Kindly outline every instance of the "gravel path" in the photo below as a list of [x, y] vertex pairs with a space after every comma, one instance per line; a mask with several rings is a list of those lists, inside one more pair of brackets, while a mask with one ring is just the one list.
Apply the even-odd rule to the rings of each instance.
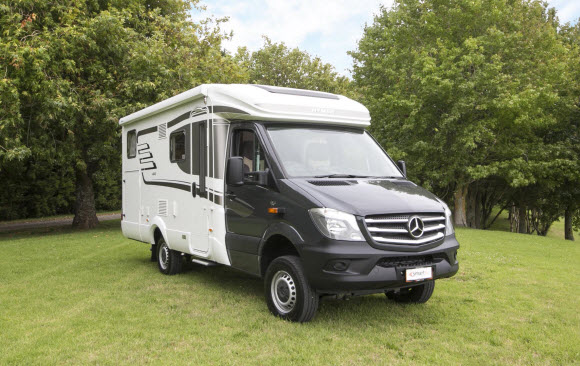
[[[26, 222], [10, 223], [11, 222], [0, 223], [0, 232], [5, 232], [14, 231], [22, 229], [29, 229], [64, 226], [72, 225], [73, 217], [64, 218], [41, 220], [35, 220], [30, 222]], [[97, 214], [99, 221], [106, 221], [111, 220], [120, 219], [120, 213], [115, 213], [113, 214]]]

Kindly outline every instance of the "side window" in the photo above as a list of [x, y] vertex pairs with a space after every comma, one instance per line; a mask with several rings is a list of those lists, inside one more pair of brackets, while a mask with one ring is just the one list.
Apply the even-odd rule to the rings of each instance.
[[136, 157], [137, 145], [137, 141], [136, 130], [132, 130], [127, 132], [127, 158], [131, 159]]
[[170, 161], [175, 162], [182, 161], [186, 159], [186, 137], [184, 131], [180, 131], [171, 134], [170, 139]]
[[233, 156], [241, 156], [243, 159], [244, 169], [244, 173], [247, 173], [266, 170], [267, 166], [263, 150], [254, 132], [250, 130], [237, 130], [234, 136]]

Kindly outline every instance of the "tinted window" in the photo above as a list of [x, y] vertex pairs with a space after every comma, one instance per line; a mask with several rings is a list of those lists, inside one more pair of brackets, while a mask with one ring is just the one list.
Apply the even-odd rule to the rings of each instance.
[[134, 158], [136, 155], [136, 147], [137, 143], [136, 130], [132, 130], [127, 132], [127, 157], [130, 158]]
[[266, 163], [264, 153], [262, 148], [254, 132], [250, 130], [238, 130], [234, 137], [234, 143], [233, 156], [241, 156], [243, 159], [244, 169], [244, 173], [259, 171], [264, 171], [266, 168]]
[[171, 162], [181, 161], [186, 159], [186, 139], [185, 134], [182, 130], [176, 133], [173, 133], [170, 138], [170, 158]]

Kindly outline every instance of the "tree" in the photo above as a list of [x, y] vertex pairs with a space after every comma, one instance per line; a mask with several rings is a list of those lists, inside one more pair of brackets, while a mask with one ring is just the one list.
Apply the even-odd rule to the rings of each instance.
[[98, 223], [95, 212], [95, 178], [102, 195], [120, 197], [120, 163], [119, 118], [132, 112], [205, 82], [224, 82], [245, 80], [246, 74], [220, 47], [223, 37], [218, 26], [209, 28], [207, 21], [197, 25], [189, 20], [189, 10], [198, 3], [183, 0], [115, 1], [70, 0], [58, 2], [19, 1], [0, 5], [0, 21], [3, 37], [0, 43], [3, 56], [0, 61], [5, 74], [0, 83], [2, 125], [0, 129], [0, 170], [2, 175], [8, 166], [22, 167], [40, 161], [59, 172], [66, 171], [75, 182], [74, 226], [85, 228], [93, 227]]
[[575, 108], [575, 97], [570, 84], [571, 74], [569, 49], [558, 32], [558, 22], [553, 9], [549, 10], [541, 1], [469, 0], [400, 0], [389, 10], [383, 8], [372, 24], [366, 28], [356, 51], [350, 53], [355, 61], [353, 79], [373, 117], [371, 130], [381, 143], [397, 158], [408, 158], [411, 176], [449, 201], [453, 201], [455, 224], [461, 226], [484, 227], [492, 207], [503, 200], [515, 201], [519, 209], [521, 232], [527, 232], [526, 219], [529, 207], [533, 205], [526, 193], [537, 184], [548, 183], [555, 187], [558, 173], [546, 174], [546, 169], [556, 167], [560, 173], [576, 167], [575, 156], [566, 152], [561, 141], [549, 141], [545, 139], [547, 132], [565, 122]]
[[237, 52], [235, 58], [241, 65], [249, 70], [249, 83], [314, 90], [342, 94], [346, 94], [349, 89], [349, 81], [346, 77], [339, 75], [331, 64], [325, 63], [318, 57], [313, 57], [307, 53], [297, 48], [290, 49], [283, 43], [273, 43], [268, 37], [264, 37], [264, 46], [256, 52], [249, 52], [246, 47], [240, 47]]

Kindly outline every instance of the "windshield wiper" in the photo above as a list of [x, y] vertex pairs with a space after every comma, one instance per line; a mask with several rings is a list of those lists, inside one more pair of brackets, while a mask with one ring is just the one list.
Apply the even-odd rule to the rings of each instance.
[[331, 174], [327, 175], [321, 175], [313, 176], [316, 178], [368, 178], [369, 176], [362, 175], [342, 174]]

